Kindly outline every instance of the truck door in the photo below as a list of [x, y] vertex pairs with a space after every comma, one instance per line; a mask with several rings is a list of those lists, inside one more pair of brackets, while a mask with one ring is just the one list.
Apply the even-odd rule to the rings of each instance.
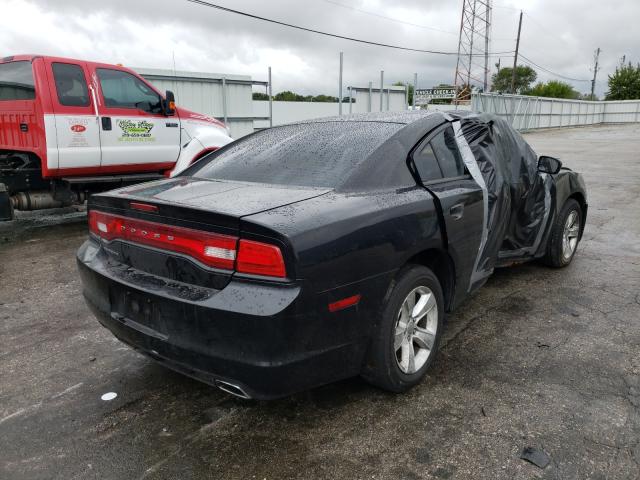
[[447, 247], [456, 267], [456, 297], [459, 298], [481, 284], [475, 279], [476, 263], [481, 245], [483, 233], [484, 217], [483, 192], [480, 186], [469, 174], [456, 143], [455, 134], [451, 126], [447, 125], [439, 129], [420, 144], [413, 152], [412, 159], [423, 184], [437, 200], [440, 208], [442, 226], [444, 228]]
[[101, 97], [99, 102], [100, 132], [103, 171], [131, 171], [168, 169], [176, 162], [180, 151], [180, 131], [178, 116], [165, 116], [162, 111], [160, 95], [146, 83], [131, 73], [122, 70], [99, 67], [96, 71]]
[[54, 120], [58, 151], [58, 168], [62, 170], [70, 168], [69, 173], [95, 173], [100, 167], [101, 161], [100, 140], [97, 115], [87, 83], [88, 73], [82, 64], [48, 61], [47, 70], [53, 81], [53, 86], [50, 87], [53, 112], [53, 119], [45, 118], [45, 124]]

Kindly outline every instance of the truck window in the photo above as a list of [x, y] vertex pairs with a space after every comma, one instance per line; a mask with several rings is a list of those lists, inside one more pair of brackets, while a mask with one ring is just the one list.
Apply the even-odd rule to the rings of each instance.
[[84, 107], [89, 106], [90, 102], [88, 88], [83, 70], [79, 65], [63, 63], [53, 63], [52, 67], [57, 94], [59, 103], [64, 106], [69, 106]]
[[113, 108], [124, 108], [139, 109], [151, 113], [161, 113], [162, 109], [159, 95], [143, 82], [133, 75], [123, 71], [117, 70], [99, 68], [97, 72], [101, 87], [105, 106]]
[[35, 87], [31, 62], [27, 61], [14, 61], [16, 62], [0, 63], [0, 101], [5, 100], [30, 100], [35, 99]]

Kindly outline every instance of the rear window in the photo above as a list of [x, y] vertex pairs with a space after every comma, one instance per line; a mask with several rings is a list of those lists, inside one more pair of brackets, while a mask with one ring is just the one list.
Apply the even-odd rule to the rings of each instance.
[[0, 63], [0, 101], [5, 100], [30, 100], [35, 99], [35, 88], [31, 61], [15, 61], [17, 62]]
[[186, 174], [202, 178], [287, 185], [334, 188], [345, 180], [355, 165], [359, 164], [370, 154], [404, 125], [376, 122], [327, 122], [319, 123], [301, 124], [277, 127], [257, 133], [234, 143], [188, 170]]

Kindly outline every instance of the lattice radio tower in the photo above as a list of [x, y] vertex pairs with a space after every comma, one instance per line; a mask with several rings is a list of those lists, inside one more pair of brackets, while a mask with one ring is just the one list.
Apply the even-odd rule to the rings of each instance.
[[490, 33], [491, 35], [492, 0], [463, 0], [461, 22], [455, 78], [455, 85], [457, 94], [456, 102], [470, 100], [471, 88], [475, 86], [482, 87], [483, 91], [488, 91], [490, 70], [489, 63]]

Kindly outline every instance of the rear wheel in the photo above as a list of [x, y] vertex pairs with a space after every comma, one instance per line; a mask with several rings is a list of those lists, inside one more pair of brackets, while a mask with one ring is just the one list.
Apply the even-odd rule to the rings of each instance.
[[396, 392], [404, 392], [422, 380], [437, 351], [441, 334], [444, 314], [444, 301], [441, 287], [436, 276], [428, 268], [421, 266], [413, 266], [406, 269], [400, 274], [385, 306], [372, 342], [368, 360], [363, 376], [367, 381], [384, 389]]
[[14, 215], [13, 208], [8, 190], [4, 184], [0, 182], [0, 221], [8, 221], [13, 219]]
[[559, 268], [564, 267], [570, 264], [575, 254], [579, 240], [582, 222], [582, 211], [578, 202], [573, 199], [568, 199], [561, 210], [552, 228], [546, 255], [544, 260], [547, 265]]

